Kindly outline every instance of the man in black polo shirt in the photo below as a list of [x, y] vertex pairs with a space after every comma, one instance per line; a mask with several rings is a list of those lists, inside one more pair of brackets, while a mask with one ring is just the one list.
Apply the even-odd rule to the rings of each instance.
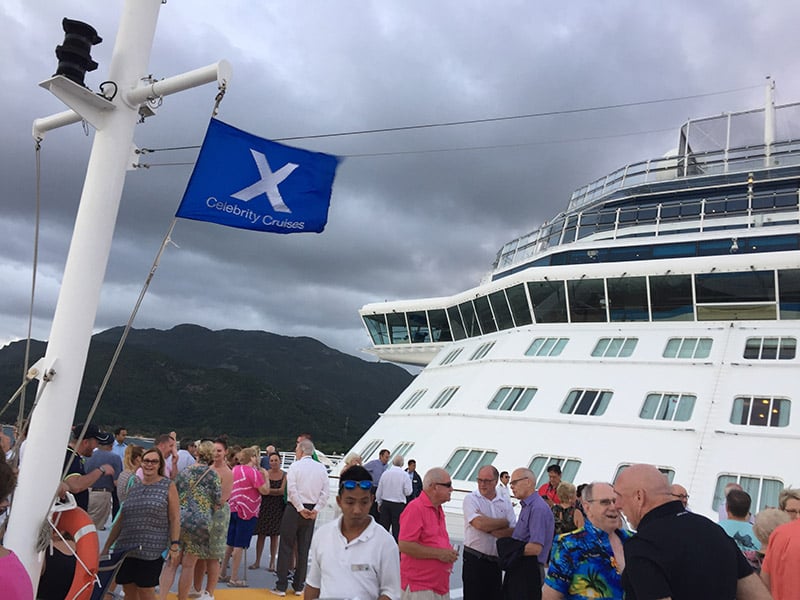
[[115, 479], [115, 470], [109, 465], [102, 465], [92, 470], [88, 473], [84, 473], [84, 458], [91, 456], [98, 443], [98, 439], [104, 439], [106, 434], [102, 433], [93, 423], [88, 425], [83, 439], [78, 445], [78, 439], [83, 429], [83, 424], [73, 426], [64, 464], [66, 471], [63, 481], [69, 491], [74, 495], [77, 505], [84, 510], [88, 510], [89, 498], [89, 489], [101, 476], [108, 475]]
[[681, 502], [673, 497], [666, 477], [653, 466], [640, 464], [624, 469], [614, 483], [618, 506], [637, 533], [624, 543], [625, 566], [622, 577], [626, 600], [732, 600], [770, 600], [771, 596], [759, 578], [752, 570], [732, 539], [716, 524], [702, 516], [686, 511]]

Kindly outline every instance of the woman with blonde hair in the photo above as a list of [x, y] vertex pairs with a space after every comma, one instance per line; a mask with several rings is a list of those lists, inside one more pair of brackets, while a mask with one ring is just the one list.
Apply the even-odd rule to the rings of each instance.
[[584, 517], [580, 510], [578, 511], [575, 503], [577, 496], [576, 487], [571, 483], [563, 481], [558, 484], [556, 491], [560, 503], [553, 505], [551, 509], [553, 513], [555, 522], [555, 536], [566, 533], [568, 533], [584, 526]]
[[[226, 552], [222, 564], [220, 581], [226, 581], [230, 587], [247, 587], [246, 581], [235, 579], [242, 559], [243, 550], [249, 546], [259, 515], [262, 494], [269, 494], [266, 470], [259, 466], [259, 454], [253, 447], [241, 449], [238, 455], [238, 464], [233, 467], [233, 487], [228, 501], [231, 513], [228, 531]], [[232, 558], [231, 570], [232, 576], [227, 576], [228, 561]]]
[[121, 505], [127, 497], [129, 489], [137, 480], [135, 473], [141, 466], [141, 460], [144, 454], [144, 447], [132, 444], [126, 447], [123, 457], [123, 469], [117, 479], [116, 489], [118, 498]]

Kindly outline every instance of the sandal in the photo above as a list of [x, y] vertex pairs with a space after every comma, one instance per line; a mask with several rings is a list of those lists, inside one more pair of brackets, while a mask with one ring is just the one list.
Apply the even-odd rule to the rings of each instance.
[[260, 569], [260, 565], [256, 564], [251, 564], [253, 565], [249, 565], [248, 568], [250, 570], [256, 570]]
[[218, 581], [224, 583], [226, 583], [230, 581], [231, 579], [229, 575], [221, 575], [218, 577]]
[[230, 579], [227, 583], [228, 587], [243, 588], [248, 587], [248, 583], [246, 582], [247, 581]]

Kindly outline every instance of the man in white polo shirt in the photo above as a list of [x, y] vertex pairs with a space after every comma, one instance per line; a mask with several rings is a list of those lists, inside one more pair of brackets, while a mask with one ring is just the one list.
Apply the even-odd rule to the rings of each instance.
[[464, 586], [464, 600], [502, 600], [502, 572], [498, 562], [497, 539], [503, 537], [510, 537], [517, 521], [510, 500], [497, 492], [498, 472], [494, 466], [488, 465], [481, 468], [478, 473], [478, 488], [466, 496], [463, 501], [463, 512], [465, 527], [462, 579]]
[[305, 589], [305, 600], [313, 600], [321, 597], [330, 598], [349, 598], [357, 600], [400, 600], [401, 596], [398, 548], [391, 535], [374, 521], [368, 512], [374, 500], [371, 476], [365, 468], [356, 465], [343, 472], [340, 476], [339, 490], [336, 500], [343, 513], [340, 518], [319, 528], [312, 541], [310, 556], [311, 562]]

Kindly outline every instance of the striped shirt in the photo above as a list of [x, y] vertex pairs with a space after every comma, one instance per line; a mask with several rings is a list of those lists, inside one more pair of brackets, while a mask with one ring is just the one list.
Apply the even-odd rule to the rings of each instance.
[[234, 482], [229, 502], [231, 513], [235, 512], [242, 519], [247, 520], [258, 516], [261, 502], [261, 495], [258, 488], [264, 485], [265, 481], [263, 474], [253, 466], [237, 465], [232, 469]]

